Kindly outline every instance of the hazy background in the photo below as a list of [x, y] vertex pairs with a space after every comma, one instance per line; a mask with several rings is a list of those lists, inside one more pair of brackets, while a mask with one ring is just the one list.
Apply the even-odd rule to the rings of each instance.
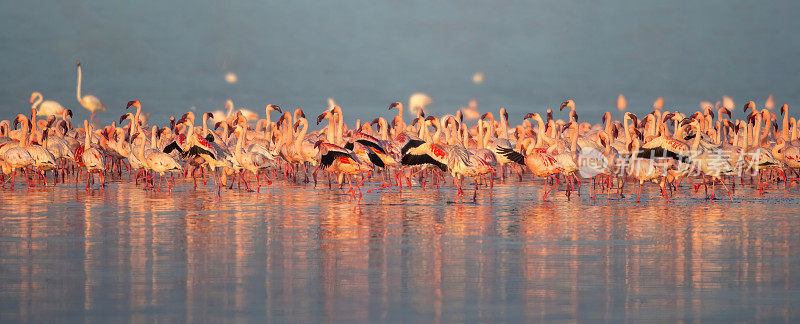
[[[469, 1], [269, 1], [245, 0], [223, 1], [22, 1], [0, 2], [0, 118], [27, 111], [30, 92], [36, 90], [72, 109], [82, 118], [89, 114], [75, 100], [75, 59], [83, 61], [84, 93], [97, 95], [110, 111], [100, 115], [103, 120], [117, 119], [128, 100], [137, 98], [157, 122], [195, 106], [198, 111], [220, 110], [226, 98], [261, 114], [268, 103], [317, 113], [326, 107], [326, 97], [333, 97], [344, 108], [348, 119], [386, 115], [387, 104], [419, 91], [428, 93], [436, 102], [429, 109], [435, 113], [451, 111], [475, 98], [483, 111], [506, 106], [517, 119], [526, 112], [555, 107], [569, 96], [588, 117], [598, 116], [601, 110], [614, 109], [618, 93], [626, 94], [630, 111], [649, 111], [656, 96], [664, 96], [667, 108], [694, 109], [701, 100], [719, 100], [724, 93], [734, 98], [738, 107], [751, 98], [761, 105], [771, 92], [777, 103], [799, 104], [800, 59], [800, 6], [797, 1]], [[223, 77], [228, 71], [238, 74], [238, 84], [227, 84]], [[472, 83], [471, 76], [482, 71], [487, 78], [481, 86]]]

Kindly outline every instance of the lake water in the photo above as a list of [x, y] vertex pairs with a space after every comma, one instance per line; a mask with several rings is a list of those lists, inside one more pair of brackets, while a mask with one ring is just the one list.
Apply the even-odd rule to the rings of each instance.
[[646, 187], [643, 204], [635, 204], [635, 198], [589, 201], [586, 192], [567, 201], [563, 191], [554, 193], [550, 201], [541, 202], [541, 181], [527, 181], [496, 185], [491, 200], [483, 188], [476, 203], [450, 203], [456, 192], [450, 188], [423, 191], [418, 188], [366, 194], [358, 205], [342, 192], [278, 181], [256, 193], [225, 189], [218, 200], [210, 190], [180, 183], [172, 193], [145, 191], [127, 182], [112, 182], [107, 190], [86, 190], [63, 184], [59, 188], [3, 190], [0, 201], [0, 316], [4, 321], [67, 322], [191, 321], [392, 322], [510, 321], [525, 322], [548, 320], [635, 321], [653, 320], [772, 321], [797, 322], [800, 307], [800, 219], [796, 210], [800, 191], [771, 188], [762, 198], [739, 186], [733, 200], [707, 201], [684, 186], [669, 203], [659, 197], [656, 186]]

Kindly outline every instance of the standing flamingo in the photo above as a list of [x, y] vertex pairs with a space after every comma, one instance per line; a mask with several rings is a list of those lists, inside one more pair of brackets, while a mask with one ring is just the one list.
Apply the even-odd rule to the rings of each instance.
[[65, 110], [63, 106], [59, 103], [55, 101], [49, 100], [43, 101], [43, 97], [41, 93], [37, 92], [32, 92], [30, 99], [30, 103], [32, 104], [32, 108], [37, 109], [37, 115], [42, 116], [60, 116]]
[[96, 118], [96, 111], [106, 111], [106, 107], [102, 104], [98, 98], [92, 95], [81, 96], [82, 74], [80, 61], [77, 61], [77, 78], [76, 97], [78, 101], [83, 107], [91, 112], [91, 116], [90, 119], [94, 122]]
[[89, 190], [89, 183], [92, 177], [92, 173], [96, 173], [99, 175], [101, 183], [101, 188], [105, 188], [104, 173], [103, 156], [97, 148], [91, 146], [91, 142], [92, 126], [84, 119], [84, 127], [86, 130], [86, 134], [84, 142], [84, 150], [81, 156], [83, 163], [86, 168], [87, 174], [86, 190]]

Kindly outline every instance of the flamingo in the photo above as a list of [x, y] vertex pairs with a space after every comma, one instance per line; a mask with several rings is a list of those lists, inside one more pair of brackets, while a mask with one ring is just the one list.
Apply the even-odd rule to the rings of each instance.
[[76, 97], [78, 101], [83, 107], [91, 112], [91, 116], [90, 118], [93, 122], [96, 118], [96, 112], [101, 111], [106, 111], [106, 107], [102, 104], [98, 98], [92, 95], [81, 96], [82, 75], [81, 66], [81, 62], [77, 60], [77, 76]]
[[632, 142], [629, 144], [630, 158], [627, 173], [639, 181], [638, 193], [636, 202], [639, 203], [641, 198], [641, 189], [644, 182], [651, 181], [657, 184], [660, 188], [663, 195], [669, 202], [669, 198], [666, 194], [662, 185], [658, 180], [665, 174], [664, 170], [653, 160], [639, 157], [638, 155], [640, 143], [638, 138], [634, 138]]
[[93, 173], [97, 173], [99, 175], [101, 183], [101, 188], [105, 188], [104, 175], [103, 155], [96, 147], [92, 147], [90, 139], [92, 132], [92, 126], [84, 119], [84, 127], [86, 130], [86, 134], [84, 142], [84, 149], [81, 155], [81, 158], [87, 172], [86, 190], [88, 190], [90, 181]]
[[[341, 184], [344, 175], [356, 175], [363, 172], [367, 172], [372, 170], [365, 165], [361, 163], [356, 155], [352, 152], [334, 144], [328, 143], [322, 138], [315, 143], [314, 147], [318, 149], [317, 159], [321, 168], [330, 173], [337, 173]], [[361, 198], [360, 184], [357, 180], [354, 188], [350, 178], [348, 181], [350, 187], [347, 193], [351, 195], [351, 199], [355, 199], [355, 189], [359, 189], [359, 201]]]
[[32, 92], [30, 99], [30, 103], [32, 104], [32, 108], [37, 109], [37, 114], [40, 116], [56, 116], [60, 115], [64, 112], [65, 108], [59, 103], [51, 100], [43, 101], [43, 95], [39, 92]]
[[[140, 154], [143, 158], [142, 163], [154, 173], [159, 175], [159, 185], [157, 191], [161, 192], [162, 182], [162, 178], [166, 179], [165, 172], [181, 172], [182, 168], [179, 162], [175, 160], [172, 156], [157, 149], [156, 140], [157, 127], [153, 126], [151, 133], [151, 146], [150, 150], [144, 151], [144, 143], [142, 143], [140, 148], [141, 152]], [[172, 184], [167, 180], [166, 181], [169, 189], [171, 192]]]

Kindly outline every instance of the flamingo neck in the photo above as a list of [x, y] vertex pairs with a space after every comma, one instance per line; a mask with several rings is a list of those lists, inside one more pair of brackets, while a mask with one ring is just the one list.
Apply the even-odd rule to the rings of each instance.
[[480, 119], [478, 121], [478, 147], [479, 149], [483, 149], [484, 147], [484, 137], [485, 137], [483, 125], [483, 121], [484, 120]]
[[88, 149], [90, 144], [91, 131], [91, 127], [87, 125], [85, 129], [86, 133], [84, 143], [84, 150]]
[[577, 126], [578, 125], [574, 124], [573, 125], [570, 129], [570, 149], [573, 154], [577, 154], [577, 143], [578, 135]]
[[155, 149], [157, 148], [156, 143], [156, 132], [157, 128], [154, 126], [151, 131], [151, 149]]
[[38, 95], [37, 98], [32, 105], [32, 109], [36, 109], [42, 102], [43, 101], [43, 97], [42, 95]]
[[193, 135], [193, 130], [194, 126], [193, 123], [188, 125], [187, 136], [186, 134], [187, 144], [192, 137]]
[[752, 142], [751, 144], [756, 147], [759, 146], [760, 132], [761, 125], [761, 121], [760, 117], [756, 117], [756, 123], [754, 127], [753, 128], [752, 138]]
[[238, 135], [237, 144], [236, 143], [235, 153], [238, 154], [243, 151], [242, 150], [245, 136], [245, 131], [242, 126], [237, 126], [237, 127], [240, 131]]
[[381, 140], [388, 140], [388, 132], [387, 127], [388, 129], [388, 123], [384, 118], [380, 118], [379, 120], [379, 124], [381, 127]]
[[694, 140], [692, 143], [691, 148], [692, 152], [697, 152], [697, 151], [699, 147], [702, 130], [700, 130], [699, 125], [696, 125], [695, 130], [696, 128], [696, 132]]
[[781, 134], [784, 141], [788, 141], [789, 139], [789, 133], [788, 135], [789, 127], [789, 118], [788, 107], [784, 113], [783, 120]]
[[297, 153], [302, 155], [302, 149], [301, 151], [302, 146], [301, 144], [307, 133], [308, 124], [303, 117], [300, 120], [300, 124], [299, 126], [303, 128], [299, 132], [295, 138], [294, 144], [294, 148]]
[[[202, 127], [202, 136], [206, 136], [208, 133], [207, 122], [208, 118], [208, 114], [206, 113], [204, 113], [202, 119], [203, 124]], [[195, 122], [192, 122], [192, 126], [194, 123]]]
[[629, 127], [628, 120], [631, 118], [626, 115], [625, 116], [623, 119], [623, 127], [625, 132], [626, 140], [627, 143], [630, 143], [632, 139], [631, 138], [629, 130]]
[[79, 103], [82, 103], [81, 88], [82, 78], [82, 74], [81, 67], [80, 64], [77, 68], [77, 80], [76, 93], [76, 97]]
[[440, 137], [441, 133], [441, 125], [437, 118], [437, 120], [436, 121], [432, 123], [435, 128], [435, 132], [432, 139], [433, 141], [433, 143], [438, 144], [439, 142]]
[[483, 148], [488, 147], [488, 143], [491, 138], [496, 135], [495, 134], [496, 130], [495, 129], [495, 123], [494, 119], [490, 114], [490, 119], [487, 131], [482, 140], [483, 140]]
[[336, 113], [337, 119], [337, 126], [336, 139], [336, 143], [338, 146], [341, 142], [342, 144], [343, 132], [344, 128], [343, 117], [341, 113]]

